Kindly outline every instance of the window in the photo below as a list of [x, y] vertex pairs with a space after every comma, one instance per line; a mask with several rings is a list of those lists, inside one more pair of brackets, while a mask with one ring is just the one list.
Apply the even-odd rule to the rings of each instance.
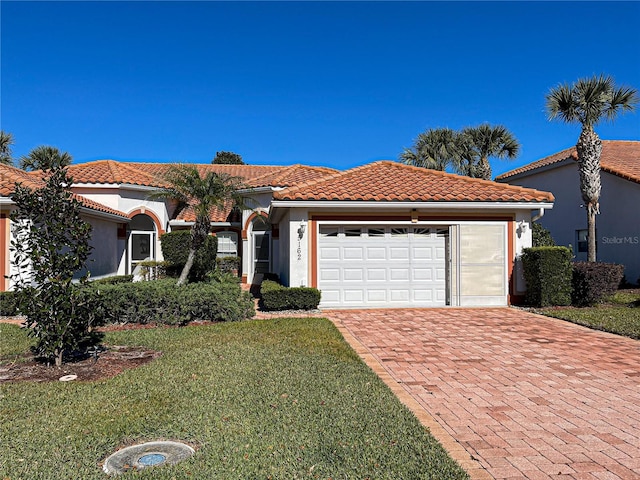
[[357, 237], [361, 236], [361, 229], [357, 228], [358, 229], [353, 229], [345, 228], [344, 233], [346, 237]]
[[407, 236], [408, 234], [408, 228], [391, 228], [391, 235], [392, 237], [403, 236]]
[[585, 230], [576, 230], [576, 237], [577, 253], [588, 253], [588, 230], [584, 229]]
[[216, 234], [218, 241], [218, 246], [217, 257], [226, 257], [237, 256], [238, 254], [237, 243], [238, 245], [238, 233], [229, 231], [225, 231], [223, 232], [217, 232]]
[[320, 235], [323, 237], [337, 237], [338, 235], [338, 228], [336, 227], [320, 227]]
[[429, 228], [415, 228], [413, 232], [414, 232], [414, 236], [430, 236], [431, 234], [431, 229]]
[[371, 237], [384, 237], [385, 235], [385, 229], [383, 228], [368, 228], [368, 236]]

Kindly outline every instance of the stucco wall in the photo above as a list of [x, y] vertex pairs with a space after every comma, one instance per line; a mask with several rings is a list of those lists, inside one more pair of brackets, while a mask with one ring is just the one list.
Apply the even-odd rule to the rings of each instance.
[[[640, 276], [640, 199], [640, 185], [603, 171], [601, 175], [602, 187], [600, 203], [600, 215], [596, 216], [597, 239], [597, 257], [599, 261], [625, 264], [625, 275], [629, 281], [637, 282]], [[587, 229], [586, 214], [579, 188], [579, 175], [577, 163], [571, 163], [564, 166], [513, 180], [508, 183], [552, 192], [556, 199], [553, 209], [546, 213], [538, 222], [550, 231], [558, 245], [572, 246], [576, 260], [586, 260], [586, 253], [577, 252], [576, 230]]]
[[83, 219], [92, 225], [92, 234], [90, 245], [94, 248], [87, 263], [87, 269], [78, 273], [75, 277], [80, 277], [88, 270], [92, 279], [118, 274], [118, 268], [120, 260], [124, 252], [124, 243], [118, 241], [118, 223], [107, 221], [101, 219], [84, 216]]

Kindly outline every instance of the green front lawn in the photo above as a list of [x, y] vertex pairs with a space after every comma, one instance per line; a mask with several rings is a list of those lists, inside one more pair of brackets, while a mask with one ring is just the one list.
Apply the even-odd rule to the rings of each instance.
[[569, 321], [592, 328], [633, 338], [640, 339], [640, 290], [635, 289], [618, 292], [604, 303], [593, 307], [578, 308], [572, 307], [557, 307], [541, 309], [537, 312], [545, 315]]
[[[254, 321], [176, 328], [160, 328], [107, 333], [106, 343], [114, 345], [138, 345], [164, 352], [156, 361], [101, 382], [0, 383], [0, 478], [21, 479], [105, 479], [100, 463], [120, 446], [165, 438], [189, 443], [197, 449], [194, 457], [178, 465], [152, 468], [119, 478], [188, 479], [435, 479], [463, 479], [468, 477], [426, 430], [346, 344], [335, 327], [325, 319], [302, 319]], [[0, 354], [5, 364], [16, 354], [25, 350], [29, 343], [23, 330], [11, 325], [0, 325]]]

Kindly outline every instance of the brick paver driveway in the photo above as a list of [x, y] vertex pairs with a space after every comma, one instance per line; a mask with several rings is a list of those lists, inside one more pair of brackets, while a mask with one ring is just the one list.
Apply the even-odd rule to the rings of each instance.
[[402, 399], [422, 411], [422, 420], [461, 464], [476, 478], [517, 479], [640, 479], [640, 342], [509, 308], [489, 309], [428, 309], [329, 311], [323, 312], [336, 323], [359, 353], [390, 383]]

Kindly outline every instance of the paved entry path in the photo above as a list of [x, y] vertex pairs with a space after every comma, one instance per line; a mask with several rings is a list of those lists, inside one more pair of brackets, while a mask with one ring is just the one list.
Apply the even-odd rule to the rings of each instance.
[[471, 475], [474, 479], [640, 479], [640, 342], [510, 308], [478, 309], [442, 309], [360, 310], [324, 311], [368, 364], [381, 376]]

